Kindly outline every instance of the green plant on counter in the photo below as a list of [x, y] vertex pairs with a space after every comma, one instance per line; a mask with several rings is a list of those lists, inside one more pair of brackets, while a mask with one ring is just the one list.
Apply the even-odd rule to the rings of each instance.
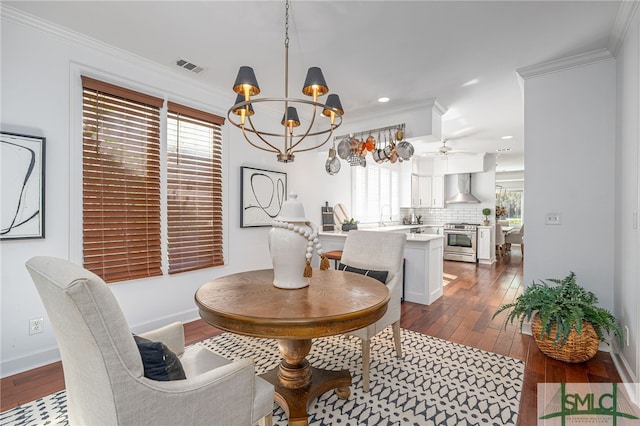
[[358, 221], [353, 218], [352, 218], [348, 220], [344, 219], [342, 226], [342, 231], [344, 231], [357, 230], [359, 221]]
[[489, 208], [485, 208], [482, 210], [482, 214], [485, 216], [485, 220], [489, 221], [489, 217], [491, 214], [491, 209]]
[[587, 291], [576, 283], [575, 274], [571, 272], [565, 279], [547, 279], [556, 286], [551, 286], [543, 281], [531, 285], [512, 303], [501, 305], [495, 313], [493, 318], [505, 310], [511, 309], [506, 319], [505, 325], [519, 318], [521, 330], [525, 319], [530, 322], [532, 317], [536, 312], [541, 320], [541, 339], [551, 335], [552, 327], [556, 324], [557, 330], [555, 345], [564, 346], [571, 330], [575, 329], [578, 334], [582, 334], [583, 321], [592, 325], [600, 341], [605, 342], [603, 330], [613, 334], [622, 342], [622, 331], [615, 318], [610, 312], [597, 306], [598, 298], [591, 292]]

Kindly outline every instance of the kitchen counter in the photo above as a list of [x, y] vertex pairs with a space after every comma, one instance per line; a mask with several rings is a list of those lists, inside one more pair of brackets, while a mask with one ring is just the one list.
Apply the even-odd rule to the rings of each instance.
[[[393, 229], [396, 227], [369, 228], [359, 229], [364, 231], [389, 232], [398, 232], [404, 230], [407, 234], [407, 241], [420, 241], [424, 242], [431, 241], [437, 239], [443, 239], [442, 235], [431, 234], [413, 233], [409, 233], [406, 226], [401, 229]], [[331, 232], [321, 231], [317, 234], [320, 236], [339, 237], [346, 238], [348, 231], [335, 231]]]
[[[402, 225], [400, 226], [389, 226], [377, 228], [367, 228], [361, 229], [367, 231], [390, 232], [407, 232], [407, 237], [404, 254], [405, 262], [405, 273], [403, 291], [405, 300], [419, 304], [429, 305], [443, 295], [443, 253], [444, 239], [442, 235], [429, 234], [409, 233], [409, 229], [416, 225]], [[332, 232], [319, 232], [319, 237], [321, 241], [323, 250], [328, 251], [343, 249], [348, 232], [336, 231]], [[385, 249], [372, 247], [372, 250], [379, 249]]]
[[409, 225], [390, 225], [378, 227], [368, 228], [362, 228], [362, 230], [383, 231], [400, 231], [409, 232], [410, 229], [419, 228], [426, 228], [439, 227], [444, 225], [432, 224], [411, 224]]
[[[441, 228], [445, 225], [439, 224], [426, 224], [414, 224], [408, 225], [398, 224], [382, 226], [375, 227], [371, 226], [367, 227], [359, 227], [359, 230], [371, 231], [384, 232], [404, 232], [409, 233], [412, 229], [421, 228], [419, 229], [430, 228]], [[329, 234], [337, 233], [346, 233], [349, 231], [342, 231], [339, 229], [335, 231], [324, 231], [319, 233], [325, 232]]]

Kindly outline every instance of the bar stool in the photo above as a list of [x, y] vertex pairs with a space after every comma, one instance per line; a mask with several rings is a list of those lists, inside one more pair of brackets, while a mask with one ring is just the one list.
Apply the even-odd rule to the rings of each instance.
[[329, 259], [335, 260], [334, 261], [334, 269], [338, 269], [338, 262], [341, 260], [342, 256], [342, 250], [335, 250], [333, 251], [329, 251], [324, 253], [325, 256]]

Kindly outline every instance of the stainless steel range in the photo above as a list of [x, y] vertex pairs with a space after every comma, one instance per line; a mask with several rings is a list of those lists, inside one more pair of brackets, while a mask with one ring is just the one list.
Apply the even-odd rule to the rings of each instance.
[[477, 232], [478, 224], [458, 223], [448, 223], [444, 225], [444, 259], [447, 260], [461, 261], [475, 263], [477, 262]]

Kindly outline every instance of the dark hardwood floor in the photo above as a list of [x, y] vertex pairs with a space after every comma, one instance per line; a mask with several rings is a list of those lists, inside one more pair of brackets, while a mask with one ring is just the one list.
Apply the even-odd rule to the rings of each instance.
[[[511, 254], [500, 259], [493, 265], [478, 265], [466, 263], [445, 261], [444, 271], [451, 281], [444, 287], [444, 296], [429, 306], [407, 302], [403, 303], [402, 327], [457, 343], [517, 358], [526, 361], [525, 377], [520, 409], [519, 426], [536, 425], [536, 384], [546, 382], [621, 382], [609, 353], [600, 352], [590, 361], [579, 364], [568, 364], [548, 358], [540, 352], [531, 336], [521, 334], [515, 325], [504, 327], [504, 314], [495, 319], [491, 318], [498, 305], [512, 301], [520, 294], [522, 287], [522, 258], [517, 247]], [[64, 379], [60, 362], [1, 379], [1, 412], [60, 390], [64, 388]], [[190, 344], [221, 333], [199, 320], [185, 324], [186, 341]]]

